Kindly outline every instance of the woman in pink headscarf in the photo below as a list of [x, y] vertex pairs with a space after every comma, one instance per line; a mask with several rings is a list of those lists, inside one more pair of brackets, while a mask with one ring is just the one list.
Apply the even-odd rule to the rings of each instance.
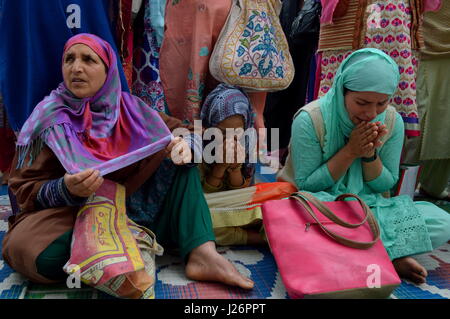
[[[191, 153], [184, 140], [172, 136], [171, 131], [182, 126], [180, 121], [156, 112], [138, 98], [121, 90], [116, 57], [109, 43], [91, 34], [80, 34], [69, 39], [65, 46], [62, 62], [63, 83], [41, 102], [37, 106], [22, 128], [18, 140], [9, 186], [17, 201], [19, 208], [18, 214], [9, 218], [9, 230], [3, 241], [3, 257], [11, 267], [34, 282], [50, 283], [62, 280], [67, 276], [62, 269], [70, 256], [71, 238], [77, 213], [91, 195], [101, 188], [105, 179], [124, 185], [126, 190], [127, 202], [131, 198], [127, 214], [132, 218], [140, 216], [139, 224], [144, 223], [155, 232], [158, 242], [167, 247], [176, 246], [186, 262], [186, 275], [193, 280], [218, 281], [248, 289], [253, 287], [253, 282], [239, 274], [232, 264], [216, 252], [210, 214], [201, 187], [198, 171], [195, 167], [183, 165], [191, 161]], [[158, 195], [150, 205], [146, 202], [136, 200], [133, 195], [151, 187], [150, 182], [156, 182], [153, 177], [164, 163], [164, 172], [171, 172], [163, 182], [166, 187], [158, 190]], [[130, 212], [140, 208], [148, 214], [144, 216]], [[167, 163], [169, 152], [174, 160]]]

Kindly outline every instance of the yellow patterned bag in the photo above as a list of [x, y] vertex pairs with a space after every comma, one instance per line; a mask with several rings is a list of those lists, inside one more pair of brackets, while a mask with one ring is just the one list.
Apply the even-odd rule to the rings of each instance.
[[282, 90], [288, 87], [294, 78], [294, 68], [287, 41], [279, 20], [279, 15], [281, 8], [281, 0], [233, 0], [233, 4], [226, 22], [219, 36], [210, 59], [209, 66], [211, 73], [218, 81], [241, 87], [249, 91], [275, 91]]
[[70, 259], [64, 267], [65, 272], [74, 276], [77, 271], [81, 281], [86, 284], [116, 297], [135, 299], [153, 299], [156, 276], [155, 255], [162, 255], [163, 249], [156, 241], [155, 235], [149, 230], [135, 223], [127, 217], [125, 203], [125, 190], [124, 186], [105, 179], [103, 184], [97, 191], [79, 211], [76, 220], [73, 233]]

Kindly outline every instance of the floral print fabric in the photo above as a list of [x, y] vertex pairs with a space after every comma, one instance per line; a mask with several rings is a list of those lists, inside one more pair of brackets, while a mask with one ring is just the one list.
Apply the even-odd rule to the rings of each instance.
[[154, 109], [161, 112], [165, 111], [164, 95], [159, 70], [159, 58], [160, 46], [157, 37], [157, 31], [152, 27], [151, 14], [151, 8], [150, 1], [146, 1], [145, 5], [144, 24], [144, 29], [142, 37], [141, 36], [142, 42], [135, 47], [134, 53], [133, 76], [133, 81], [132, 90], [133, 94], [141, 98], [146, 103]]
[[[400, 80], [397, 91], [391, 99], [391, 105], [395, 107], [402, 117], [405, 124], [405, 133], [409, 136], [420, 136], [420, 131], [416, 98], [416, 77], [419, 60], [419, 53], [411, 48], [412, 41], [410, 28], [412, 10], [408, 1], [370, 1], [366, 10], [366, 23], [364, 28], [363, 36], [362, 47], [367, 48], [376, 48], [382, 50], [393, 58], [399, 67], [400, 76]], [[324, 95], [330, 88], [333, 82], [335, 73], [343, 59], [351, 53], [351, 50], [332, 50], [322, 52], [319, 97]]]

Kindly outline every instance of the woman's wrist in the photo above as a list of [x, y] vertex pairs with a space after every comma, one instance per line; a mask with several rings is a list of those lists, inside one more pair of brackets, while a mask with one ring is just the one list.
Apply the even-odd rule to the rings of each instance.
[[377, 158], [377, 153], [375, 148], [373, 151], [368, 154], [364, 155], [361, 159], [363, 163], [369, 163], [375, 161]]
[[227, 170], [228, 174], [228, 184], [232, 187], [240, 187], [244, 185], [245, 183], [245, 179], [242, 173], [242, 164], [231, 165]]
[[235, 178], [236, 177], [242, 176], [242, 173], [240, 168], [236, 169], [233, 170], [229, 169], [227, 171], [230, 178], [233, 177]]
[[378, 153], [375, 158], [375, 159], [366, 160], [365, 161], [363, 157], [361, 163], [362, 163], [363, 177], [365, 182], [369, 182], [374, 180], [380, 176], [382, 172], [383, 168], [383, 164], [380, 157], [379, 158]]
[[353, 161], [361, 156], [360, 155], [352, 151], [351, 146], [350, 148], [349, 144], [346, 144], [342, 149], [342, 153], [343, 153], [345, 157], [352, 161]]

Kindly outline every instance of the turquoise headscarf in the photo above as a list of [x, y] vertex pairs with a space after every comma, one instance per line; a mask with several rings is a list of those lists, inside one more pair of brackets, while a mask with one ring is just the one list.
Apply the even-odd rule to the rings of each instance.
[[[324, 121], [325, 128], [324, 145], [324, 155], [326, 162], [345, 145], [346, 137], [349, 137], [355, 126], [349, 117], [345, 106], [344, 97], [344, 88], [354, 91], [364, 91], [381, 93], [386, 94], [390, 97], [396, 92], [400, 77], [397, 64], [387, 55], [382, 50], [368, 48], [356, 51], [347, 57], [342, 63], [336, 73], [332, 87], [319, 101], [320, 108]], [[356, 159], [351, 166], [348, 173], [337, 182], [333, 188], [334, 193], [350, 192], [359, 194], [363, 188], [362, 170], [361, 166], [360, 159]], [[379, 121], [384, 123], [386, 111], [376, 117], [373, 122]]]

